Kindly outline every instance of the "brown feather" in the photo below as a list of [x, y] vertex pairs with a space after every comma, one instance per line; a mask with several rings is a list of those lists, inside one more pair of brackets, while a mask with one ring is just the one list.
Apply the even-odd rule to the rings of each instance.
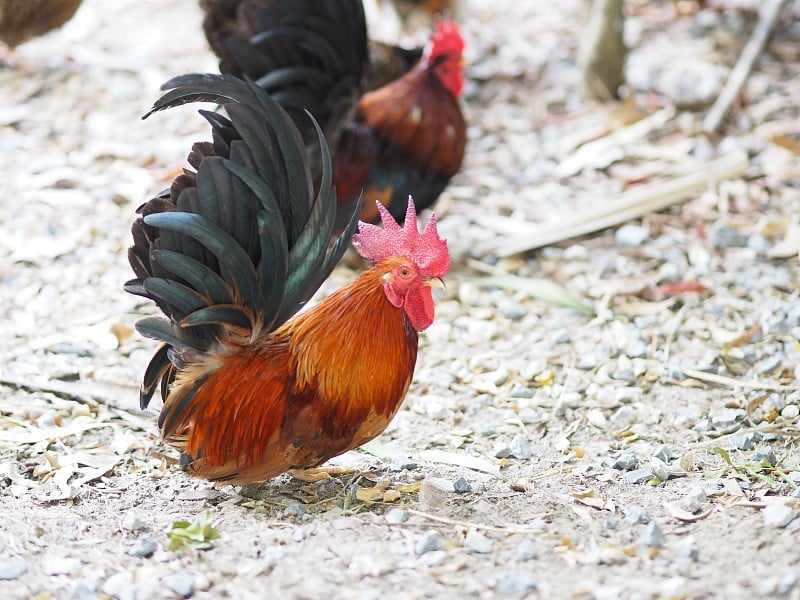
[[39, 36], [63, 25], [73, 16], [81, 4], [81, 0], [0, 0], [0, 39], [12, 48], [17, 46], [32, 38]]
[[458, 172], [462, 162], [466, 143], [466, 126], [457, 99], [441, 83], [434, 73], [419, 65], [407, 74], [389, 85], [364, 95], [360, 101], [357, 121], [367, 127], [375, 128], [380, 135], [399, 149], [415, 157], [418, 163], [431, 170], [450, 176]]

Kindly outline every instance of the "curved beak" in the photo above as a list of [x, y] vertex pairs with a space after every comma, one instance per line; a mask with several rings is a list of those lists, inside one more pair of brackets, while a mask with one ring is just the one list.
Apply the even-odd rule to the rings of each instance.
[[424, 284], [428, 286], [437, 288], [442, 290], [446, 290], [446, 286], [442, 278], [437, 277], [435, 278], [428, 279], [424, 281]]

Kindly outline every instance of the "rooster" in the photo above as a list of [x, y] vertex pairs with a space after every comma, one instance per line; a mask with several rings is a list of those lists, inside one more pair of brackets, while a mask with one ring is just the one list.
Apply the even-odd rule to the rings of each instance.
[[[191, 166], [167, 190], [139, 207], [128, 258], [136, 277], [126, 284], [127, 291], [153, 300], [168, 318], [147, 317], [136, 324], [139, 333], [163, 342], [144, 373], [139, 403], [146, 408], [159, 385], [164, 403], [158, 422], [165, 441], [182, 451], [180, 465], [189, 474], [222, 483], [238, 484], [262, 481], [286, 471], [309, 470], [378, 436], [393, 418], [410, 386], [417, 356], [418, 336], [435, 318], [431, 287], [438, 286], [451, 265], [446, 241], [439, 237], [433, 214], [422, 232], [418, 231], [414, 202], [409, 196], [405, 224], [402, 228], [380, 204], [378, 208], [384, 227], [356, 221], [356, 210], [336, 242], [329, 247], [336, 207], [328, 148], [318, 127], [322, 174], [315, 186], [300, 134], [285, 111], [258, 85], [226, 75], [189, 75], [174, 79], [164, 87], [172, 90], [148, 113], [188, 102], [209, 101], [222, 104], [227, 115], [200, 110], [211, 126], [214, 141], [194, 144], [188, 160]], [[340, 259], [351, 238], [360, 254], [375, 264], [358, 278], [310, 308], [300, 311]]]
[[[458, 27], [453, 21], [439, 20], [418, 64], [401, 78], [361, 96], [355, 116], [341, 134], [335, 152], [333, 180], [339, 194], [343, 214], [347, 214], [362, 193], [369, 199], [377, 199], [387, 206], [395, 218], [402, 219], [403, 199], [408, 190], [412, 190], [419, 208], [426, 208], [432, 205], [461, 167], [466, 147], [466, 125], [458, 100], [463, 88], [462, 57], [464, 42]], [[379, 214], [369, 205], [360, 215], [364, 221], [375, 221]]]
[[[368, 46], [362, 0], [201, 0], [207, 15], [203, 26], [210, 44], [221, 59], [220, 68], [224, 73], [253, 78], [289, 111], [309, 142], [315, 139], [300, 108], [309, 110], [321, 124], [333, 151], [334, 181], [341, 205], [337, 222], [340, 229], [363, 192], [368, 200], [379, 199], [396, 219], [403, 221], [407, 193], [413, 193], [418, 210], [431, 206], [461, 167], [466, 145], [466, 126], [458, 100], [463, 87], [462, 64], [464, 40], [456, 23], [445, 18], [436, 22], [434, 34], [423, 50], [390, 50], [392, 69], [389, 77], [372, 63], [375, 56], [386, 56], [386, 50]], [[375, 222], [380, 214], [370, 203], [361, 215], [363, 220]]]

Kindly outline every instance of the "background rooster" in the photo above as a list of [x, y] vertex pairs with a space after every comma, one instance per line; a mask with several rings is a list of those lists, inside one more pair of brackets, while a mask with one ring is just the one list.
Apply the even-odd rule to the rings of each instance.
[[12, 48], [32, 38], [39, 36], [63, 25], [75, 14], [81, 4], [81, 0], [0, 0], [0, 39], [7, 45]]
[[404, 229], [380, 206], [385, 228], [362, 223], [354, 240], [359, 252], [376, 265], [311, 309], [298, 313], [341, 257], [356, 225], [355, 214], [335, 244], [328, 249], [336, 207], [327, 147], [319, 129], [322, 172], [320, 183], [315, 191], [301, 136], [286, 113], [259, 86], [230, 76], [192, 76], [177, 78], [164, 87], [172, 90], [153, 107], [153, 111], [202, 99], [223, 104], [228, 116], [201, 110], [213, 129], [213, 143], [195, 143], [188, 160], [193, 168], [175, 179], [170, 189], [140, 207], [128, 258], [137, 278], [125, 284], [128, 291], [154, 300], [168, 319], [145, 318], [136, 325], [140, 333], [164, 342], [145, 372], [141, 394], [141, 407], [146, 407], [160, 382], [164, 405], [158, 421], [165, 439], [182, 451], [181, 465], [192, 475], [230, 483], [258, 482], [288, 470], [314, 467], [377, 436], [393, 418], [409, 388], [417, 356], [417, 332], [431, 325], [434, 313], [431, 289], [449, 269], [447, 243], [438, 237], [434, 216], [420, 234], [417, 228], [414, 203], [409, 199]]
[[[379, 215], [371, 201], [379, 198], [397, 220], [404, 217], [407, 194], [413, 194], [419, 209], [431, 206], [461, 166], [466, 144], [466, 126], [458, 100], [463, 86], [462, 69], [463, 39], [457, 25], [451, 20], [437, 21], [433, 35], [423, 51], [392, 51], [391, 81], [374, 89], [389, 78], [370, 60], [381, 53], [368, 49], [364, 11], [360, 0], [327, 0], [288, 2], [277, 0], [204, 0], [206, 36], [221, 59], [220, 68], [223, 72], [255, 79], [297, 118], [297, 108], [306, 108], [320, 121], [333, 149], [334, 181], [342, 207], [337, 225], [341, 228], [362, 192], [368, 201], [361, 219], [375, 221]], [[309, 128], [302, 114], [300, 128]]]

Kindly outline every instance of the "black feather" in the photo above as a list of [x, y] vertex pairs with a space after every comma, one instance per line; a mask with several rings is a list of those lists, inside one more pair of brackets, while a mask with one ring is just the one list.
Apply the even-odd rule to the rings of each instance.
[[[308, 301], [340, 259], [354, 231], [358, 210], [353, 211], [349, 226], [332, 247], [328, 244], [333, 233], [337, 197], [332, 187], [330, 155], [322, 130], [310, 114], [305, 116], [315, 134], [319, 150], [320, 178], [314, 186], [303, 140], [291, 117], [264, 91], [253, 83], [228, 76], [189, 75], [171, 80], [166, 86], [176, 86], [155, 103], [153, 111], [199, 100], [222, 101], [227, 116], [201, 111], [213, 129], [213, 144], [195, 144], [189, 158], [196, 171], [188, 170], [174, 181], [169, 191], [142, 205], [132, 229], [135, 240], [128, 257], [136, 277], [125, 285], [126, 291], [152, 299], [168, 318], [144, 318], [136, 324], [141, 334], [164, 342], [146, 370], [139, 401], [146, 407], [160, 380], [162, 395], [167, 393], [178, 369], [206, 354], [223, 351], [225, 339], [238, 342], [271, 332], [292, 316]], [[182, 415], [194, 392], [189, 389], [169, 414]], [[170, 415], [162, 415], [162, 421], [169, 422]]]

